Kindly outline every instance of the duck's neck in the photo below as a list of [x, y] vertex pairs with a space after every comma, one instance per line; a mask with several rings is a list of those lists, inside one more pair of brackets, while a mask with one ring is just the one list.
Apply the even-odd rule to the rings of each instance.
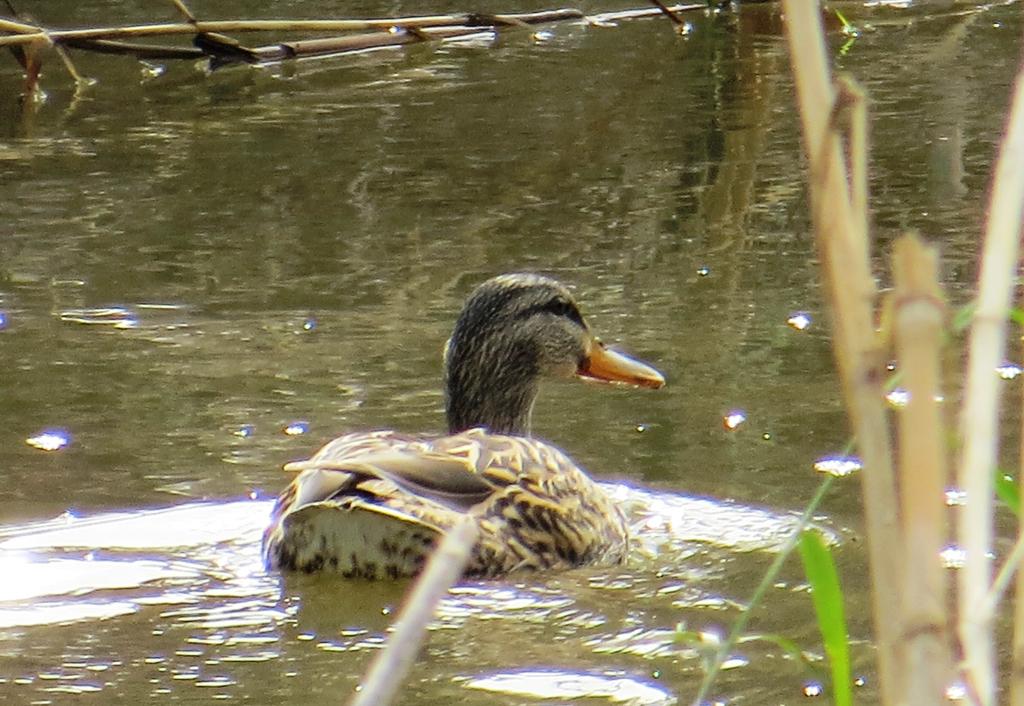
[[445, 384], [446, 414], [450, 433], [456, 433], [475, 427], [484, 427], [493, 433], [529, 436], [532, 409], [537, 393], [537, 373], [535, 365], [511, 355], [481, 359], [478, 354], [467, 359], [460, 357], [465, 351], [450, 350], [451, 357], [446, 361]]

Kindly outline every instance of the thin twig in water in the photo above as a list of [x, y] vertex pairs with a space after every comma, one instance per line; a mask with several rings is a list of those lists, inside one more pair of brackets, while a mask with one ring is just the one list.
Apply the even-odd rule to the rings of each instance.
[[171, 2], [189, 23], [196, 23], [196, 18], [189, 8], [184, 4], [183, 0], [170, 0]]
[[677, 26], [677, 28], [684, 26], [685, 22], [671, 9], [662, 2], [662, 0], [651, 0], [651, 2]]
[[81, 88], [88, 85], [90, 81], [82, 76], [77, 70], [66, 49], [59, 45], [54, 45], [55, 49], [69, 73], [75, 81], [76, 87]]
[[449, 532], [434, 552], [403, 606], [385, 648], [374, 659], [359, 691], [350, 706], [387, 706], [408, 672], [425, 636], [426, 629], [440, 601], [462, 575], [476, 541], [478, 532], [475, 524], [467, 517]]

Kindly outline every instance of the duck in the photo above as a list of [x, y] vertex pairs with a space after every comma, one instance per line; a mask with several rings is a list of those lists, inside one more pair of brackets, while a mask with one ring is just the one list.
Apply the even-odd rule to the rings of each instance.
[[618, 505], [584, 469], [554, 445], [530, 436], [531, 416], [542, 377], [569, 377], [655, 389], [665, 385], [665, 376], [647, 363], [606, 346], [590, 329], [569, 289], [557, 280], [530, 272], [496, 276], [480, 284], [468, 297], [444, 350], [444, 396], [448, 435], [431, 437], [411, 435], [389, 430], [349, 433], [331, 441], [306, 460], [287, 463], [284, 469], [298, 474], [277, 498], [262, 543], [263, 562], [269, 571], [339, 574], [343, 577], [376, 580], [416, 577], [443, 536], [467, 517], [476, 525], [477, 537], [464, 577], [491, 578], [526, 570], [557, 570], [590, 565], [612, 565], [623, 562], [630, 543], [627, 521]]

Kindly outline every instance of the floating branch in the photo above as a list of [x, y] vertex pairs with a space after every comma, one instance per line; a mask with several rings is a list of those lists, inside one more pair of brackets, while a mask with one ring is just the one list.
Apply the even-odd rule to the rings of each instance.
[[[182, 2], [173, 1], [186, 18], [184, 22], [73, 29], [51, 29], [13, 19], [0, 18], [0, 47], [7, 46], [19, 56], [53, 45], [72, 69], [63, 51], [67, 48], [110, 54], [132, 55], [140, 59], [209, 59], [211, 69], [236, 63], [267, 64], [301, 58], [322, 57], [388, 47], [398, 47], [415, 43], [468, 37], [479, 34], [492, 34], [501, 30], [562, 21], [583, 21], [602, 26], [624, 20], [666, 15], [679, 27], [685, 26], [678, 13], [706, 10], [706, 3], [679, 4], [669, 7], [660, 0], [651, 0], [657, 7], [639, 8], [588, 16], [573, 7], [525, 13], [471, 13], [367, 19], [299, 20], [233, 20], [197, 21]], [[226, 33], [257, 33], [259, 32], [304, 33], [329, 33], [337, 36], [280, 42], [252, 47], [245, 46]], [[140, 43], [131, 40], [192, 35], [193, 46]], [[39, 67], [37, 62], [25, 67], [27, 76]]]
[[[444, 15], [366, 19], [310, 20], [232, 20], [168, 23], [76, 29], [49, 29], [0, 18], [0, 32], [8, 32], [13, 34], [0, 37], [0, 46], [22, 45], [42, 40], [57, 43], [86, 39], [127, 39], [156, 36], [191, 35], [198, 33], [283, 32], [329, 33], [373, 30], [386, 31], [394, 27], [415, 28], [462, 26], [482, 28], [490, 26], [521, 26], [576, 19], [588, 19], [600, 22], [610, 22], [664, 14], [661, 8], [646, 8], [601, 14], [589, 17], [577, 8], [564, 8], [553, 10], [526, 13], [496, 14], [467, 13]], [[669, 12], [676, 13], [707, 9], [705, 4], [686, 4], [668, 7]]]

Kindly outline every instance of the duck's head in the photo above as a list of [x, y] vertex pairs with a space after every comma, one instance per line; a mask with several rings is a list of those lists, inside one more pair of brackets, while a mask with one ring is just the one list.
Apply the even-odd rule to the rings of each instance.
[[539, 378], [546, 375], [592, 379], [659, 389], [664, 383], [664, 378], [657, 370], [639, 361], [609, 349], [590, 331], [569, 291], [556, 280], [534, 274], [507, 274], [486, 281], [471, 294], [464, 307], [445, 350], [445, 399], [449, 428], [452, 433], [481, 425], [496, 433], [528, 434], [532, 406], [537, 394]]

